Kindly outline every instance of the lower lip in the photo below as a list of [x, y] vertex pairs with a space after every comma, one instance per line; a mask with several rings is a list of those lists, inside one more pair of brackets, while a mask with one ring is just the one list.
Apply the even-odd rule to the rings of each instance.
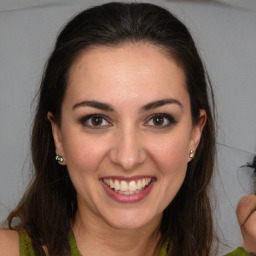
[[101, 180], [101, 182], [105, 190], [110, 197], [118, 202], [123, 203], [135, 203], [140, 201], [144, 199], [150, 192], [155, 182], [153, 179], [150, 184], [144, 189], [140, 192], [135, 194], [130, 195], [120, 194], [112, 189]]

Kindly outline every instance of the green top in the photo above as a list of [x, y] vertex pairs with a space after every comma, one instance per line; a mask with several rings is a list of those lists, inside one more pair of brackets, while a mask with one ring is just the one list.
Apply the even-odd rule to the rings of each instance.
[[[20, 256], [36, 256], [35, 253], [35, 252], [32, 246], [32, 242], [30, 238], [24, 229], [23, 229], [19, 231], [20, 250]], [[72, 231], [70, 231], [68, 235], [69, 244], [71, 251], [71, 256], [82, 256], [79, 251], [77, 247], [75, 239]], [[167, 243], [166, 245], [162, 247], [158, 255], [156, 256], [165, 256], [167, 255], [167, 251], [169, 248], [169, 244]]]
[[31, 239], [29, 237], [24, 229], [20, 230], [19, 231], [19, 238], [20, 252], [20, 256], [35, 256], [35, 253], [32, 247]]
[[[20, 256], [36, 256], [33, 248], [31, 239], [30, 238], [24, 229], [20, 229], [22, 230], [19, 230], [19, 234], [20, 250]], [[74, 236], [72, 231], [70, 231], [68, 235], [69, 244], [71, 252], [71, 256], [81, 256], [81, 255], [78, 250]]]
[[[32, 243], [30, 237], [29, 237], [24, 229], [23, 229], [19, 231], [20, 251], [20, 256], [36, 256], [32, 246]], [[71, 256], [81, 256], [80, 252], [78, 250], [74, 236], [72, 231], [70, 231], [68, 236], [69, 244], [71, 251]], [[251, 255], [244, 251], [244, 250], [241, 246], [234, 251], [227, 254], [224, 256], [248, 256]], [[166, 243], [161, 249], [158, 255], [156, 256], [166, 256], [168, 251], [169, 251], [169, 243]]]
[[238, 247], [237, 249], [232, 252], [229, 253], [224, 256], [250, 256], [250, 254], [245, 251], [244, 250], [242, 247]]

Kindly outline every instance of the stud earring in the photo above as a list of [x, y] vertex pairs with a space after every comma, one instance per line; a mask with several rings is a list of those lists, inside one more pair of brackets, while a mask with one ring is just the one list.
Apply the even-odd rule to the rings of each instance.
[[190, 150], [189, 156], [192, 160], [194, 158], [195, 154], [194, 150]]
[[58, 163], [63, 163], [64, 162], [64, 158], [61, 156], [57, 154], [55, 158]]

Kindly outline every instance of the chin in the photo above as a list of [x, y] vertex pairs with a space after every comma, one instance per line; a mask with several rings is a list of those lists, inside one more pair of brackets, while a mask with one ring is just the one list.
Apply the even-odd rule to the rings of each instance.
[[161, 216], [163, 215], [157, 216], [149, 215], [144, 212], [140, 213], [131, 213], [131, 211], [127, 210], [127, 211], [116, 214], [112, 214], [110, 218], [108, 218], [104, 219], [108, 222], [108, 224], [114, 228], [124, 230], [134, 230], [142, 228], [147, 226], [147, 225], [151, 226], [154, 222], [156, 224], [161, 221]]

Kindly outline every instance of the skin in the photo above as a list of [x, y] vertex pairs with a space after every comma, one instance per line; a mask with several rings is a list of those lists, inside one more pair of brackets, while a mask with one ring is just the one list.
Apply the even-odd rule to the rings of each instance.
[[[193, 127], [192, 123], [189, 97], [185, 84], [184, 72], [176, 62], [154, 46], [143, 44], [129, 44], [114, 48], [99, 46], [84, 52], [75, 62], [71, 69], [66, 94], [63, 102], [61, 124], [57, 125], [52, 114], [48, 113], [48, 117], [51, 122], [57, 153], [63, 156], [73, 183], [76, 189], [78, 198], [78, 210], [73, 229], [80, 252], [86, 255], [101, 255], [103, 248], [107, 255], [152, 255], [159, 237], [157, 232], [161, 219], [163, 211], [173, 199], [181, 186], [185, 176], [190, 150], [196, 150], [206, 118], [206, 113], [202, 109], [199, 124]], [[133, 203], [120, 203], [109, 196], [104, 189], [100, 181], [104, 177], [116, 177], [129, 178], [140, 175], [152, 177], [156, 180], [149, 194], [139, 202]], [[159, 127], [153, 124], [152, 115], [157, 113], [166, 113], [172, 116], [177, 121], [173, 123], [164, 118], [164, 124]], [[80, 123], [80, 119], [92, 114], [103, 114], [104, 118], [101, 127], [96, 128], [91, 125], [91, 119]], [[84, 101], [95, 101], [109, 105], [112, 110], [104, 110], [80, 103]], [[164, 99], [172, 99], [176, 103], [169, 103], [159, 107], [144, 110], [146, 105]]]
[[[189, 95], [185, 83], [185, 76], [181, 67], [158, 47], [148, 44], [125, 44], [115, 48], [101, 46], [92, 48], [83, 52], [74, 63], [70, 71], [67, 90], [63, 101], [60, 126], [54, 119], [53, 113], [48, 113], [48, 118], [51, 124], [57, 154], [63, 156], [64, 160], [62, 164], [67, 166], [72, 181], [77, 192], [78, 209], [73, 226], [73, 230], [79, 250], [84, 255], [99, 256], [104, 251], [104, 256], [131, 255], [137, 256], [148, 255], [153, 255], [159, 238], [158, 230], [161, 220], [163, 211], [173, 199], [182, 185], [186, 174], [187, 165], [190, 160], [189, 154], [190, 150], [196, 151], [206, 119], [206, 112], [201, 109], [198, 125], [192, 125]], [[102, 184], [102, 178], [111, 177], [118, 177], [124, 179], [134, 179], [139, 176], [154, 178], [150, 192], [139, 201], [126, 203], [115, 200], [107, 193]], [[100, 114], [104, 116], [99, 126], [92, 125], [92, 119], [84, 118], [92, 114]], [[107, 104], [109, 109], [101, 109], [97, 106], [83, 103], [85, 100]], [[151, 115], [165, 113], [159, 125]], [[158, 106], [150, 103], [167, 99], [164, 105]], [[165, 115], [171, 116], [170, 121]]]
[[17, 232], [16, 231], [8, 230], [0, 230], [0, 255], [17, 256], [19, 256], [19, 237]]
[[243, 238], [243, 245], [245, 250], [249, 252], [256, 253], [256, 195], [247, 195], [242, 198], [239, 202], [237, 208], [237, 217], [241, 230], [241, 231]]

